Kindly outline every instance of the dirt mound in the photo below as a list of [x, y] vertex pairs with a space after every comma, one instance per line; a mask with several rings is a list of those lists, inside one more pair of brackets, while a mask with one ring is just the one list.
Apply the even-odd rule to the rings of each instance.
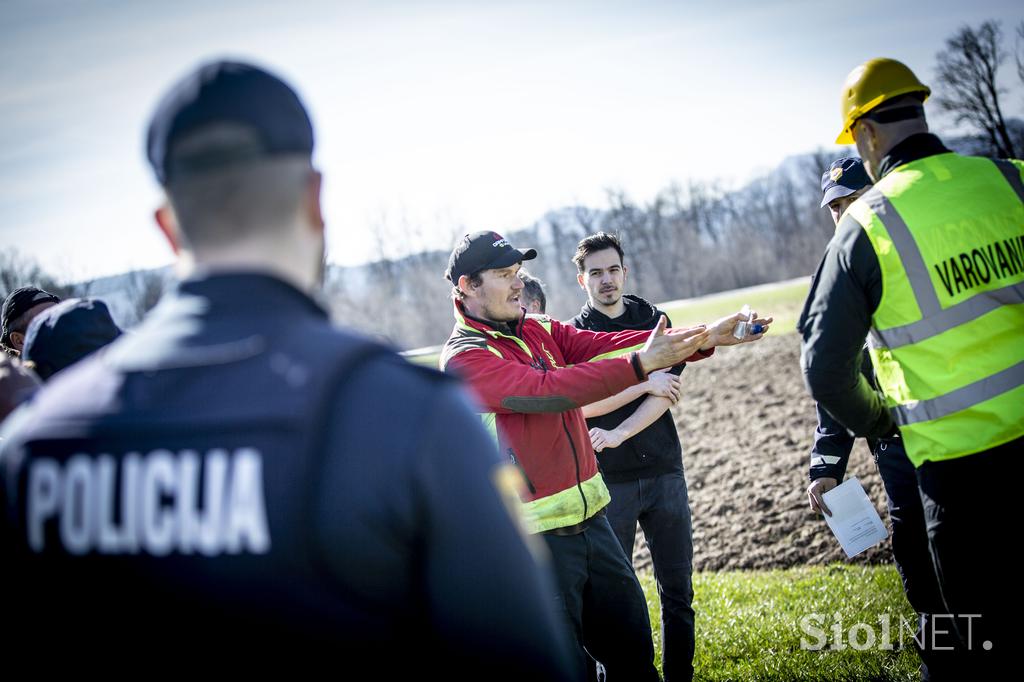
[[[689, 365], [683, 374], [684, 397], [673, 411], [683, 444], [683, 458], [693, 516], [694, 570], [761, 569], [848, 560], [820, 515], [809, 510], [806, 497], [810, 448], [816, 423], [814, 405], [803, 385], [799, 364], [799, 336], [790, 334], [767, 338], [752, 346], [719, 349], [713, 359]], [[854, 447], [847, 476], [858, 476], [886, 523], [884, 488], [867, 447], [861, 438]], [[856, 563], [879, 563], [892, 561], [889, 540], [852, 560]], [[650, 555], [639, 531], [633, 559], [638, 569], [650, 567]]]

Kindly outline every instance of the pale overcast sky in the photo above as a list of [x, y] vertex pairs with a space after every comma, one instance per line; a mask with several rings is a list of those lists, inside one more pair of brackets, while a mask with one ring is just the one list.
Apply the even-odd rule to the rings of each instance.
[[[603, 206], [605, 188], [620, 187], [642, 202], [674, 180], [721, 178], [736, 184], [792, 155], [831, 145], [839, 129], [838, 90], [850, 69], [873, 56], [901, 58], [930, 84], [937, 50], [958, 26], [1002, 19], [1005, 47], [1013, 49], [1014, 28], [1024, 17], [1021, 2], [986, 0], [815, 2], [387, 2], [53, 2], [0, 2], [0, 248], [16, 247], [65, 280], [169, 263], [171, 258], [150, 217], [161, 195], [144, 158], [143, 139], [149, 115], [163, 90], [201, 61], [222, 56], [252, 60], [280, 74], [295, 86], [312, 114], [317, 136], [316, 162], [324, 172], [330, 260], [351, 265], [374, 256], [373, 224], [420, 224], [425, 243], [399, 246], [449, 248], [456, 227], [508, 231], [530, 224], [548, 210], [576, 203]], [[1024, 117], [1024, 99], [1010, 60], [1004, 65], [1008, 114]]]

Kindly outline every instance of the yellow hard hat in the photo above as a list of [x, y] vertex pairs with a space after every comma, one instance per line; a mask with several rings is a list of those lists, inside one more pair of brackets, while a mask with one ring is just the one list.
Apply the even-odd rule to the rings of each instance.
[[930, 94], [930, 88], [920, 82], [914, 73], [904, 64], [896, 60], [885, 58], [875, 58], [857, 67], [847, 76], [840, 97], [843, 128], [836, 140], [836, 144], [853, 144], [852, 128], [856, 120], [886, 101], [901, 95], [917, 92], [924, 93], [925, 100]]

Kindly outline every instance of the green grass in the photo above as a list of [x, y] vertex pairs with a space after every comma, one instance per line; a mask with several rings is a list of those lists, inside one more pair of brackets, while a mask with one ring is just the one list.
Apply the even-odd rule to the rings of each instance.
[[738, 311], [747, 303], [760, 315], [774, 317], [771, 335], [793, 333], [809, 288], [808, 280], [804, 279], [757, 287], [742, 289], [657, 305], [667, 313], [676, 327], [685, 327], [712, 321]]
[[[905, 598], [897, 572], [892, 566], [833, 565], [764, 571], [701, 572], [694, 576], [696, 627], [695, 679], [704, 681], [747, 680], [789, 681], [794, 680], [916, 680], [919, 662], [908, 631], [903, 629], [903, 648], [899, 643], [903, 619], [913, 624], [913, 614]], [[880, 649], [877, 645], [861, 652], [849, 646], [849, 629], [859, 622], [871, 626], [878, 643], [883, 639], [882, 617], [888, 615], [893, 650]], [[655, 640], [657, 666], [661, 667], [660, 605], [652, 573], [643, 571], [639, 576], [648, 600]], [[825, 639], [825, 649], [814, 651], [801, 646], [801, 639], [812, 645], [818, 641], [812, 632], [801, 627], [801, 619], [811, 614], [821, 614], [819, 625]], [[836, 622], [841, 626], [845, 648], [832, 650]], [[864, 645], [867, 636], [863, 627], [859, 628], [859, 644]]]

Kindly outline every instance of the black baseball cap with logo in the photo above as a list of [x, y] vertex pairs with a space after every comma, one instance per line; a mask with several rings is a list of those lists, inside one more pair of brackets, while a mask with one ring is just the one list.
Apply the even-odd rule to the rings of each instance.
[[535, 249], [515, 249], [503, 236], [491, 231], [480, 231], [465, 235], [450, 255], [445, 277], [454, 284], [464, 275], [469, 275], [484, 270], [505, 268], [520, 262], [536, 258], [537, 254]]

